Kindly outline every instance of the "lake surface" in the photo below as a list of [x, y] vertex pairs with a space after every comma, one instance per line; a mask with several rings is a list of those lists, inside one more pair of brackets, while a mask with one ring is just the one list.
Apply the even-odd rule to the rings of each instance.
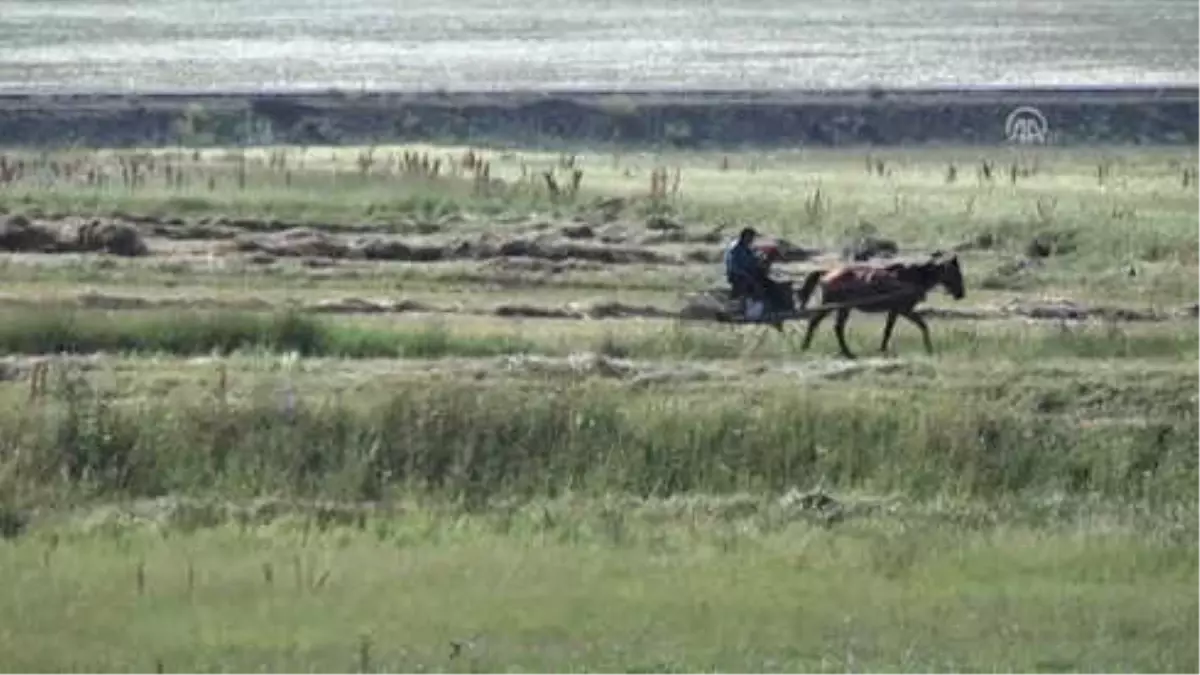
[[878, 86], [1195, 84], [1199, 78], [1196, 0], [841, 0], [634, 1], [626, 0], [431, 0], [238, 0], [142, 1], [0, 0], [0, 90], [210, 90], [366, 88], [503, 90], [508, 89], [645, 89], [804, 88]]

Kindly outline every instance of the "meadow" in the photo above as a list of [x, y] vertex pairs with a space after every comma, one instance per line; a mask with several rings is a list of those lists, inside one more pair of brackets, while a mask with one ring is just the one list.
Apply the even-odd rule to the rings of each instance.
[[[1194, 148], [963, 148], [715, 153], [422, 147], [9, 151], [0, 156], [0, 244], [5, 285], [0, 294], [0, 566], [0, 670], [141, 671], [967, 671], [1195, 672], [1197, 665], [1197, 158]], [[927, 356], [914, 327], [900, 324], [891, 354], [878, 353], [882, 321], [855, 314], [848, 333], [860, 360], [840, 359], [828, 324], [805, 353], [796, 337], [688, 319], [689, 294], [721, 285], [720, 248], [746, 223], [787, 242], [783, 276], [836, 265], [855, 254], [916, 259], [938, 250], [960, 256], [968, 287], [961, 302], [935, 291], [926, 305], [936, 353]]]

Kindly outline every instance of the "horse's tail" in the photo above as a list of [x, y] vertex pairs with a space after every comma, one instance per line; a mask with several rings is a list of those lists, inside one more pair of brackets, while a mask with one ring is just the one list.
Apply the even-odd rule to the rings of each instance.
[[801, 287], [796, 293], [799, 303], [799, 309], [804, 309], [812, 295], [824, 273], [822, 270], [816, 270], [807, 274]]

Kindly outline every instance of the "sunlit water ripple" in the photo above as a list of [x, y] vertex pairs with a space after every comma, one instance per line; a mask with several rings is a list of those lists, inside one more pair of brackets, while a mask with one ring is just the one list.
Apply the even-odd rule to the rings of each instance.
[[578, 0], [568, 3], [545, 0], [443, 0], [421, 3], [374, 0], [205, 0], [132, 3], [118, 1], [0, 0], [0, 89], [117, 89], [400, 88], [404, 89], [623, 88], [805, 88], [866, 86], [1196, 84], [1198, 4], [1193, 0], [1062, 0], [1057, 2], [940, 0], [847, 0], [837, 3], [810, 0], [666, 1]]

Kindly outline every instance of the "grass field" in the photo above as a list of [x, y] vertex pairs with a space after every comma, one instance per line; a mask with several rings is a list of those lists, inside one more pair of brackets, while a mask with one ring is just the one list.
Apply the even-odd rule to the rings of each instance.
[[[193, 151], [6, 153], [0, 166], [0, 247], [6, 250], [0, 299], [0, 559], [0, 670], [143, 671], [978, 671], [1194, 672], [1197, 668], [1197, 157], [1194, 149], [792, 151], [769, 154], [550, 153], [422, 146]], [[805, 252], [781, 268], [789, 277], [839, 262], [847, 251], [890, 240], [903, 258], [954, 249], [964, 265], [968, 295], [957, 303], [938, 290], [927, 303], [936, 354], [925, 354], [915, 328], [901, 323], [892, 354], [877, 353], [882, 321], [855, 314], [848, 331], [861, 360], [840, 359], [828, 324], [805, 353], [796, 338], [682, 319], [687, 294], [721, 284], [720, 246], [749, 222]]]
[[1137, 4], [1102, 0], [1033, 5], [1009, 1], [908, 3], [893, 0], [830, 6], [814, 1], [746, 0], [711, 4], [677, 0], [651, 6], [626, 0], [582, 0], [567, 6], [543, 0], [512, 6], [488, 0], [455, 0], [432, 7], [398, 6], [376, 0], [350, 0], [334, 9], [314, 3], [229, 0], [218, 3], [161, 2], [113, 9], [109, 2], [17, 0], [0, 16], [0, 42], [8, 47], [0, 66], [0, 87], [41, 91], [95, 88], [108, 90], [199, 89], [223, 90], [361, 88], [444, 89], [639, 89], [890, 87], [979, 85], [1193, 84], [1197, 76], [1197, 7], [1186, 0], [1145, 0]]

